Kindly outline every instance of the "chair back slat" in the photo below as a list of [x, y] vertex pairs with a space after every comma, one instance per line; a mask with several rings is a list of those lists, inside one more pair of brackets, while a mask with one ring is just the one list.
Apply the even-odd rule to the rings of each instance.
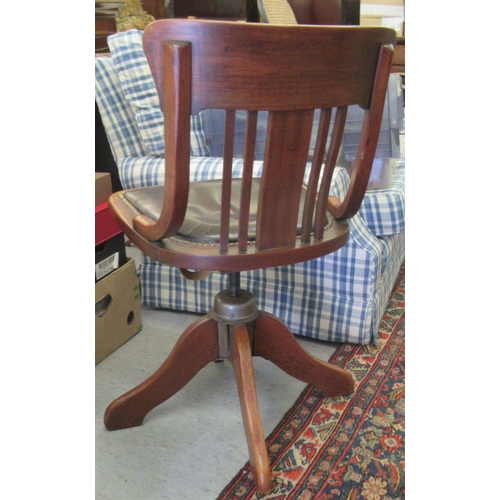
[[314, 110], [307, 110], [283, 112], [273, 111], [269, 113], [266, 144], [257, 218], [257, 228], [256, 247], [260, 250], [294, 246], [297, 235], [297, 226], [302, 189], [302, 185], [308, 154], [313, 122]]
[[332, 109], [323, 109], [321, 111], [317, 137], [314, 152], [306, 197], [304, 207], [302, 225], [302, 232], [301, 239], [303, 243], [309, 243], [311, 236], [311, 231], [314, 213], [316, 206], [317, 190], [326, 148], [331, 117], [332, 113]]
[[223, 176], [221, 200], [221, 212], [220, 235], [220, 249], [221, 253], [227, 252], [229, 244], [229, 229], [231, 209], [231, 191], [232, 165], [234, 153], [235, 114], [235, 110], [230, 110], [225, 113], [224, 133], [223, 164]]
[[327, 156], [323, 172], [323, 175], [316, 205], [316, 215], [314, 227], [314, 231], [315, 239], [322, 240], [324, 231], [326, 211], [330, 187], [334, 169], [339, 155], [347, 114], [347, 106], [337, 108]]
[[257, 133], [257, 125], [258, 111], [248, 111], [247, 118], [245, 136], [245, 144], [243, 168], [241, 196], [240, 205], [240, 219], [239, 224], [238, 247], [240, 252], [246, 252], [248, 245], [248, 234], [250, 210], [251, 190], [255, 152]]

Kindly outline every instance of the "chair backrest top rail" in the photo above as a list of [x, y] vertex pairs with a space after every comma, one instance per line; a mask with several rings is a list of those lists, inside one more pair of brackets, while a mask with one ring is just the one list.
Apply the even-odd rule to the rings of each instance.
[[[371, 87], [365, 82], [373, 82], [378, 60], [380, 45], [395, 43], [395, 33], [393, 29], [378, 27], [328, 26], [280, 26], [267, 24], [177, 19], [164, 19], [151, 24], [145, 29], [143, 41], [148, 60], [158, 60], [165, 41], [192, 42], [192, 115], [204, 109], [287, 110], [336, 107], [355, 104], [367, 109], [371, 96]], [[163, 87], [163, 67], [157, 63], [151, 66], [158, 90]], [[244, 69], [240, 63], [243, 59], [245, 63]]]

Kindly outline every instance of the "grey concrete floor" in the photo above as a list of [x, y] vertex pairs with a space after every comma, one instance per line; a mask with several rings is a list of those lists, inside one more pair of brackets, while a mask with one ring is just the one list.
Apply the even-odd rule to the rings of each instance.
[[[95, 367], [95, 432], [96, 500], [148, 500], [165, 499], [210, 500], [215, 498], [248, 460], [248, 453], [241, 415], [235, 378], [230, 362], [211, 363], [199, 372], [181, 391], [149, 413], [140, 427], [108, 432], [103, 425], [103, 415], [108, 404], [123, 393], [139, 384], [160, 366], [181, 334], [198, 316], [193, 314], [142, 308], [143, 330]], [[306, 384], [294, 379], [263, 358], [253, 358], [260, 411], [265, 436], [269, 435], [298, 397]], [[300, 344], [312, 354], [326, 361], [335, 350], [335, 345], [302, 337], [296, 337]], [[138, 263], [141, 259], [133, 248], [127, 251]]]

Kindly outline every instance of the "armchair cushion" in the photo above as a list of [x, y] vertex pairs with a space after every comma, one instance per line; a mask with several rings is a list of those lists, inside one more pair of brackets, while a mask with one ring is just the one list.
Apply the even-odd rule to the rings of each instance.
[[359, 211], [359, 213], [371, 231], [378, 236], [394, 235], [403, 232], [405, 228], [405, 163], [404, 159], [397, 159], [395, 172], [392, 177], [392, 181], [390, 187], [386, 189], [368, 190]]
[[[108, 43], [111, 53], [125, 97], [133, 110], [140, 134], [151, 155], [163, 157], [165, 153], [163, 136], [164, 132], [164, 126], [163, 115], [160, 108], [159, 98], [148, 62], [143, 49], [142, 40], [143, 31], [137, 30], [129, 30], [112, 35], [108, 39]], [[191, 117], [191, 155], [198, 156], [208, 156], [208, 151], [203, 132], [201, 114]]]
[[134, 113], [123, 92], [115, 65], [110, 57], [95, 57], [95, 98], [115, 161], [121, 158], [134, 157], [144, 157], [149, 153], [141, 137]]

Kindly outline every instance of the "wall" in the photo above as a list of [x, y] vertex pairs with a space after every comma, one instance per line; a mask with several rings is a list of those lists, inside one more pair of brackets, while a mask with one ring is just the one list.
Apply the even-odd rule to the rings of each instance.
[[361, 0], [360, 11], [360, 24], [363, 26], [387, 26], [395, 29], [398, 37], [404, 37], [404, 26], [405, 4], [405, 0]]

